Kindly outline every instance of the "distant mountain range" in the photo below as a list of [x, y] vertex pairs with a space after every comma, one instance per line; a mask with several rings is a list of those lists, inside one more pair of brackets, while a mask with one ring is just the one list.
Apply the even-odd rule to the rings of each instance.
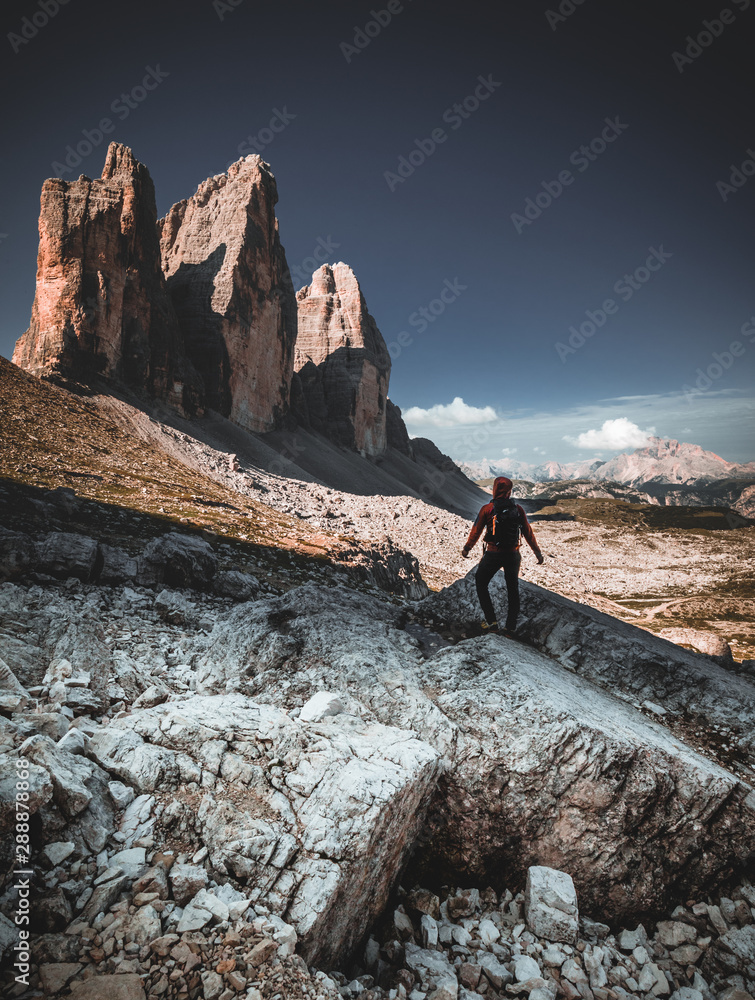
[[656, 437], [649, 439], [649, 444], [630, 453], [622, 453], [607, 461], [591, 460], [570, 463], [546, 462], [540, 465], [508, 459], [497, 461], [484, 460], [460, 464], [462, 471], [473, 480], [480, 480], [502, 475], [534, 482], [547, 482], [580, 479], [619, 483], [636, 486], [648, 483], [690, 485], [734, 478], [755, 478], [755, 462], [743, 464], [732, 463], [694, 444]]

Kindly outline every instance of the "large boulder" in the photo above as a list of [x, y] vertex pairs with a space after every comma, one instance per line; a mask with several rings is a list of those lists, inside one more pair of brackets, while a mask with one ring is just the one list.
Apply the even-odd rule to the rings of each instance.
[[97, 975], [85, 980], [74, 980], [70, 985], [72, 1000], [119, 1000], [145, 1000], [145, 995], [142, 979], [136, 974], [130, 973], [107, 975]]
[[52, 786], [52, 798], [47, 800], [45, 793], [38, 809], [46, 842], [66, 840], [74, 843], [80, 854], [97, 853], [102, 850], [109, 836], [115, 830], [115, 810], [108, 789], [108, 776], [96, 763], [77, 753], [72, 753], [43, 735], [35, 735], [26, 740], [17, 752], [32, 764], [46, 771]]
[[381, 910], [421, 827], [438, 775], [438, 754], [414, 734], [342, 714], [314, 723], [297, 722], [278, 709], [239, 696], [194, 697], [131, 714], [94, 733], [88, 752], [105, 769], [144, 793], [159, 789], [163, 807], [163, 824], [173, 834], [207, 847], [213, 867], [241, 881], [251, 901], [265, 900], [295, 925], [306, 961], [329, 963], [350, 952]]
[[93, 576], [98, 556], [98, 542], [93, 538], [76, 533], [66, 532], [51, 532], [38, 545], [39, 569], [48, 574], [59, 577], [75, 577], [87, 583]]
[[412, 553], [394, 544], [388, 537], [368, 545], [364, 543], [347, 545], [332, 552], [334, 559], [339, 563], [347, 567], [352, 579], [359, 579], [370, 583], [389, 593], [394, 593], [411, 600], [419, 600], [427, 596], [430, 591], [422, 578], [418, 560]]
[[[724, 669], [707, 657], [682, 648], [674, 643], [597, 610], [525, 581], [520, 581], [522, 617], [518, 631], [522, 638], [568, 670], [638, 706], [649, 703], [672, 717], [701, 722], [708, 727], [725, 727], [729, 740], [750, 765], [755, 766], [755, 683]], [[422, 611], [457, 625], [480, 617], [473, 570], [462, 579], [429, 598], [421, 605]], [[502, 574], [496, 574], [489, 588], [495, 606], [500, 609], [506, 607], [506, 589]]]
[[36, 546], [30, 537], [23, 533], [10, 530], [0, 526], [0, 582], [18, 578], [22, 576], [36, 565], [38, 556]]
[[153, 184], [147, 170], [126, 146], [113, 142], [109, 147], [101, 177], [93, 180], [83, 175], [74, 181], [47, 179], [42, 187], [36, 291], [30, 328], [17, 342], [13, 362], [35, 374], [53, 374], [84, 380], [96, 374], [112, 377], [188, 411], [194, 411], [199, 397], [199, 379], [182, 354], [179, 326], [162, 275]]
[[531, 866], [527, 873], [524, 904], [526, 921], [531, 932], [537, 936], [555, 942], [563, 942], [573, 945], [577, 942], [579, 927], [578, 901], [572, 878], [568, 873], [552, 869], [545, 866]]
[[139, 559], [139, 582], [148, 585], [163, 583], [170, 587], [183, 588], [193, 587], [202, 589], [210, 586], [217, 572], [217, 556], [209, 543], [197, 536], [172, 532], [148, 542]]
[[385, 451], [387, 443], [387, 396], [391, 362], [383, 337], [368, 310], [357, 277], [347, 264], [323, 264], [313, 275], [311, 284], [297, 292], [298, 318], [295, 364], [306, 403], [310, 426], [339, 443], [368, 455], [378, 455]]
[[751, 787], [683, 743], [660, 724], [536, 650], [492, 635], [462, 642], [424, 659], [417, 640], [401, 629], [402, 611], [345, 589], [334, 591], [309, 584], [277, 599], [237, 607], [216, 628], [194, 660], [196, 689], [208, 692], [241, 691], [291, 708], [323, 688], [338, 694], [347, 710], [417, 734], [444, 756], [445, 768], [416, 856], [417, 866], [453, 882], [498, 885], [524, 880], [529, 865], [544, 865], [571, 873], [586, 912], [618, 918], [651, 912], [675, 896], [693, 895], [747, 861], [755, 828], [755, 795]]
[[203, 378], [208, 406], [250, 431], [268, 431], [280, 424], [288, 411], [296, 325], [296, 299], [274, 211], [278, 192], [270, 166], [257, 155], [250, 155], [229, 166], [228, 171], [205, 180], [193, 196], [174, 205], [160, 222], [162, 263], [190, 359]]

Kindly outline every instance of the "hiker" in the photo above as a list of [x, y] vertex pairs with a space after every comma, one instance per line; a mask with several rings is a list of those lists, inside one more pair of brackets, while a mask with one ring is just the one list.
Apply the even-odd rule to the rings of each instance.
[[537, 558], [538, 564], [542, 564], [544, 559], [523, 508], [511, 499], [512, 481], [505, 477], [497, 477], [493, 485], [493, 500], [481, 508], [462, 550], [462, 556], [466, 559], [482, 533], [486, 529], [483, 541], [484, 552], [475, 575], [477, 594], [485, 618], [481, 626], [483, 632], [498, 632], [499, 628], [488, 589], [490, 581], [498, 570], [503, 569], [507, 587], [508, 609], [504, 633], [513, 638], [516, 627], [520, 604], [518, 578], [521, 561], [520, 546], [522, 533]]

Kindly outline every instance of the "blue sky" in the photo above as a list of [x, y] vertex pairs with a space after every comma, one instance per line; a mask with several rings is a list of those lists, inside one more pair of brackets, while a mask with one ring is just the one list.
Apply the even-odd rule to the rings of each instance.
[[[31, 0], [4, 6], [4, 141], [0, 155], [0, 352], [7, 356], [28, 322], [33, 295], [40, 185], [65, 160], [66, 148], [94, 138], [93, 149], [64, 178], [100, 174], [107, 139], [129, 143], [154, 177], [160, 214], [231, 160], [258, 148], [278, 177], [280, 231], [291, 267], [303, 273], [318, 246], [352, 266], [393, 355], [391, 398], [414, 416], [409, 430], [432, 437], [456, 458], [497, 458], [507, 448], [524, 461], [571, 460], [595, 453], [566, 441], [621, 417], [662, 436], [688, 439], [735, 461], [753, 460], [755, 344], [741, 330], [755, 314], [752, 231], [755, 185], [747, 165], [755, 138], [750, 66], [755, 29], [755, 4], [735, 0], [717, 38], [694, 49], [712, 7], [697, 0], [679, 6], [640, 2], [622, 9], [588, 0], [560, 21], [532, 2], [447, 4], [420, 0], [387, 3], [221, 3], [204, 0], [96, 4], [90, 0], [70, 0], [26, 41], [16, 39], [39, 5]], [[451, 427], [436, 415], [458, 398], [465, 403]], [[694, 397], [686, 389], [710, 369], [714, 375]], [[114, 129], [96, 143], [101, 118], [109, 117]], [[140, 89], [149, 70], [160, 81], [149, 91]], [[725, 363], [733, 341], [745, 349]], [[470, 426], [486, 441], [469, 444]]]

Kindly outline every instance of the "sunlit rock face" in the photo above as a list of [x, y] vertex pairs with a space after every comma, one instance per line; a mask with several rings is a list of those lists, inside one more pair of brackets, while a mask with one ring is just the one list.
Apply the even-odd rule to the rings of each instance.
[[296, 344], [295, 367], [300, 378], [312, 427], [339, 443], [368, 455], [378, 455], [385, 451], [387, 442], [386, 420], [388, 387], [391, 363], [386, 344], [367, 306], [354, 272], [344, 262], [331, 265], [325, 264], [313, 275], [312, 283], [298, 292], [298, 335]]
[[55, 375], [85, 380], [94, 375], [112, 378], [191, 413], [200, 402], [199, 380], [183, 355], [178, 323], [168, 295], [161, 269], [153, 183], [147, 170], [126, 146], [111, 142], [101, 177], [93, 180], [83, 175], [73, 182], [49, 178], [42, 187], [36, 293], [29, 330], [18, 340], [13, 359], [16, 364], [38, 375]]
[[288, 411], [296, 329], [296, 301], [274, 210], [277, 199], [276, 181], [268, 165], [256, 154], [232, 164], [226, 173], [207, 178], [190, 198], [175, 204], [159, 223], [163, 267], [189, 356], [204, 380], [207, 405], [249, 431], [270, 431], [280, 424]]

